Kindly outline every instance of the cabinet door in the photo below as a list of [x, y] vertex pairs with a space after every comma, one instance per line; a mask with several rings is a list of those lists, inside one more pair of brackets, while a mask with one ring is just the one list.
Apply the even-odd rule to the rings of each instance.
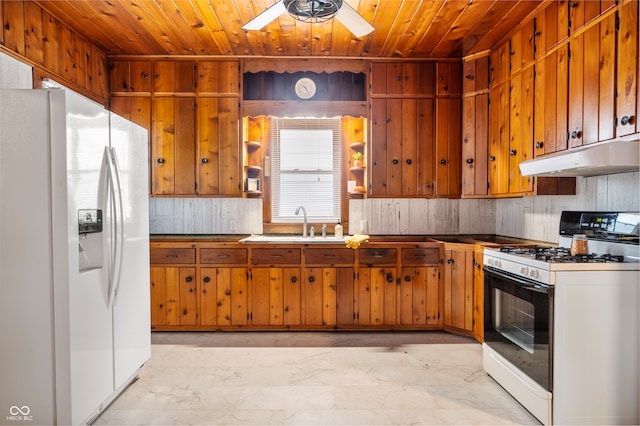
[[533, 20], [531, 20], [523, 26], [524, 27], [514, 34], [510, 40], [510, 70], [512, 74], [515, 73], [533, 61], [534, 57], [534, 27]]
[[538, 156], [563, 150], [567, 148], [568, 137], [567, 133], [568, 107], [568, 79], [567, 56], [568, 48], [565, 46], [553, 52], [536, 63], [535, 68], [536, 73], [535, 80], [535, 109], [534, 113], [535, 119], [534, 131], [535, 139], [535, 155]]
[[439, 270], [437, 266], [423, 267], [403, 267], [400, 279], [399, 324], [404, 325], [440, 325], [439, 296]]
[[152, 328], [158, 325], [167, 325], [167, 310], [166, 287], [166, 277], [165, 268], [161, 267], [150, 267], [150, 284], [151, 324]]
[[[236, 301], [231, 288], [238, 285], [246, 287], [246, 268], [216, 267], [200, 268], [200, 286], [201, 290], [200, 301], [200, 325], [236, 325], [232, 313]], [[241, 300], [238, 304], [245, 304]], [[246, 315], [243, 320], [246, 324]]]
[[509, 152], [509, 88], [508, 84], [502, 84], [490, 89], [489, 122], [489, 191], [491, 195], [508, 194]]
[[460, 195], [461, 191], [461, 182], [460, 178], [461, 172], [461, 145], [462, 141], [461, 132], [461, 99], [452, 98], [450, 99], [436, 99], [436, 187], [436, 196], [451, 196]]
[[516, 75], [512, 76], [510, 84], [510, 106], [509, 129], [510, 136], [509, 147], [509, 192], [515, 194], [529, 192], [533, 190], [533, 181], [531, 177], [523, 177], [519, 168], [519, 163], [533, 158], [533, 137], [534, 91], [533, 67], [529, 66]]
[[463, 98], [463, 110], [462, 125], [463, 129], [462, 142], [462, 196], [487, 195], [488, 189], [488, 135], [489, 109], [488, 94], [482, 94]]
[[200, 97], [197, 108], [198, 126], [198, 195], [216, 195], [239, 196], [241, 192], [240, 167], [239, 111], [237, 98], [210, 98]]
[[473, 324], [474, 336], [479, 342], [484, 342], [484, 280], [483, 263], [484, 247], [480, 246], [476, 246], [474, 250], [473, 294]]
[[396, 324], [396, 307], [397, 297], [396, 268], [388, 267], [359, 268], [358, 292], [356, 298], [358, 324], [363, 325], [392, 325]]
[[619, 29], [617, 39], [617, 67], [616, 74], [617, 78], [616, 89], [617, 96], [616, 101], [616, 110], [617, 136], [625, 136], [639, 131], [637, 113], [638, 79], [638, 15], [639, 1], [630, 1], [621, 7], [619, 15]]
[[459, 249], [445, 248], [444, 281], [444, 326], [451, 327], [461, 330], [468, 331], [473, 331], [473, 290], [474, 264], [473, 249]]
[[153, 105], [152, 139], [153, 193], [157, 195], [195, 195], [195, 146], [194, 139], [195, 123], [194, 98], [155, 98]]
[[303, 291], [304, 295], [304, 302], [303, 307], [304, 315], [303, 325], [322, 325], [326, 326], [343, 325], [352, 325], [354, 321], [353, 314], [353, 267], [312, 267], [305, 270]]
[[239, 94], [239, 63], [236, 61], [199, 61], [197, 65], [197, 93]]
[[299, 286], [300, 268], [267, 268], [259, 267], [253, 269], [251, 275], [251, 325], [300, 325], [300, 291]]
[[461, 95], [462, 91], [462, 80], [461, 76], [462, 70], [462, 64], [459, 62], [440, 62], [436, 64], [436, 74], [437, 78], [436, 85], [436, 95], [450, 95], [454, 96]]
[[153, 65], [154, 80], [153, 85], [153, 89], [156, 94], [162, 93], [166, 94], [177, 93], [195, 93], [195, 61], [156, 61]]

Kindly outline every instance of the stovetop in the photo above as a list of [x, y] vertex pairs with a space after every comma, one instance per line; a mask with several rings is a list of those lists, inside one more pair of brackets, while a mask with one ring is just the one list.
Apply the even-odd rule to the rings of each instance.
[[569, 248], [561, 247], [552, 247], [539, 246], [535, 247], [506, 247], [500, 248], [501, 252], [549, 263], [621, 263], [625, 261], [624, 255], [615, 255], [607, 253], [603, 254], [589, 253], [591, 254], [580, 254], [572, 255]]

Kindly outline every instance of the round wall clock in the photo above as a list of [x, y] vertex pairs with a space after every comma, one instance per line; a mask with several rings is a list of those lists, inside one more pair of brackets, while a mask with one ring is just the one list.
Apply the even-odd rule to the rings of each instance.
[[295, 85], [295, 92], [298, 97], [302, 99], [310, 99], [315, 95], [316, 91], [316, 84], [311, 78], [303, 77], [298, 80]]

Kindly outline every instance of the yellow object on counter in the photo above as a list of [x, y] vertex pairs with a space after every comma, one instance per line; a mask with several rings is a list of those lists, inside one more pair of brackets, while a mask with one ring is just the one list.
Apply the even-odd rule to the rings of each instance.
[[354, 234], [353, 236], [349, 237], [346, 241], [346, 245], [348, 248], [357, 249], [360, 245], [363, 242], [368, 240], [369, 239], [369, 235], [359, 234]]

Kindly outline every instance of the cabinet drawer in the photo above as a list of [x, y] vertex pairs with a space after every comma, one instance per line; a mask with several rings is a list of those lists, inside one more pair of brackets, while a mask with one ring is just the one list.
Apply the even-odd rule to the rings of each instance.
[[305, 264], [343, 264], [352, 265], [354, 261], [354, 250], [349, 248], [341, 248], [339, 249], [305, 249], [304, 253], [305, 255]]
[[393, 248], [368, 248], [364, 249], [359, 249], [358, 259], [360, 264], [370, 265], [383, 264], [395, 264], [397, 261], [397, 249]]
[[150, 248], [150, 264], [195, 264], [195, 248]]
[[258, 264], [270, 265], [275, 264], [301, 264], [301, 250], [296, 248], [284, 249], [276, 249], [268, 248], [263, 249], [257, 248], [251, 250], [251, 264]]
[[435, 248], [425, 248], [423, 249], [420, 248], [416, 249], [401, 249], [401, 261], [402, 265], [417, 265], [438, 264], [440, 259], [439, 258], [439, 249]]
[[246, 264], [247, 260], [247, 249], [213, 248], [204, 248], [200, 250], [200, 264]]

